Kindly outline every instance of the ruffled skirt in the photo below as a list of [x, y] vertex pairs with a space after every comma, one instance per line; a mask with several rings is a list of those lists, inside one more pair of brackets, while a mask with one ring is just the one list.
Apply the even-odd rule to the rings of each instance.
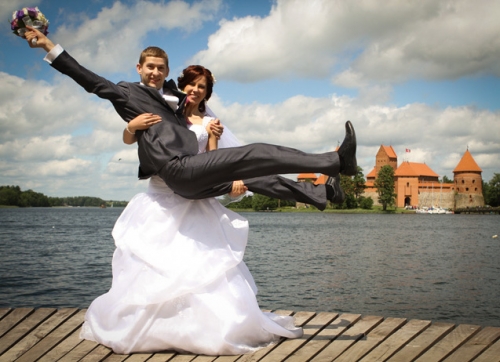
[[187, 200], [175, 194], [157, 176], [150, 179], [149, 192], [136, 195], [130, 202], [117, 221], [112, 232], [116, 246], [112, 263], [113, 281], [109, 292], [95, 299], [88, 309], [80, 337], [95, 341], [112, 348], [114, 352], [122, 354], [171, 350], [209, 355], [228, 355], [252, 352], [278, 340], [280, 336], [290, 338], [296, 338], [302, 336], [302, 329], [294, 327], [293, 318], [261, 312], [256, 299], [257, 288], [251, 275], [243, 260], [248, 234], [248, 221], [241, 216], [225, 208], [215, 199]]

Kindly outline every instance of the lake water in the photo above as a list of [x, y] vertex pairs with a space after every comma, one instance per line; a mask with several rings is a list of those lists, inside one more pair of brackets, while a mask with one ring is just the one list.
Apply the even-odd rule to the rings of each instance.
[[[250, 233], [245, 260], [259, 288], [258, 300], [261, 308], [300, 311], [346, 312], [389, 317], [400, 317], [500, 327], [500, 239], [491, 237], [500, 233], [500, 217], [496, 215], [336, 214], [327, 213], [243, 213], [250, 223]], [[0, 307], [88, 307], [92, 300], [109, 289], [111, 282], [111, 260], [114, 247], [111, 230], [123, 208], [29, 208], [25, 209], [0, 209]]]

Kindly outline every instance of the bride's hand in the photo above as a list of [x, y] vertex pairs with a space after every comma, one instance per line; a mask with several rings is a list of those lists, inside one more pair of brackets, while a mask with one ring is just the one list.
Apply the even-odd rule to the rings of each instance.
[[151, 113], [145, 113], [136, 117], [128, 123], [128, 129], [131, 133], [135, 133], [138, 130], [143, 130], [147, 129], [153, 125], [158, 123], [162, 121], [161, 117], [157, 115], [155, 115]]
[[248, 189], [244, 184], [242, 180], [237, 180], [239, 181], [233, 181], [232, 190], [229, 194], [230, 197], [237, 197], [245, 193]]
[[219, 140], [223, 132], [224, 126], [221, 124], [219, 119], [212, 120], [214, 121], [209, 122], [206, 128], [206, 129], [210, 136], [211, 135], [215, 136]]

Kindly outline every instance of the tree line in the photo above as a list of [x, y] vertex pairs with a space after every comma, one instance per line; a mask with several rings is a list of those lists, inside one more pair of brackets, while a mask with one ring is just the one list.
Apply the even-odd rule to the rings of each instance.
[[127, 202], [123, 201], [106, 201], [100, 198], [87, 196], [67, 197], [49, 197], [41, 193], [36, 192], [30, 189], [23, 192], [19, 186], [0, 186], [0, 205], [7, 206], [30, 207], [53, 207], [62, 206], [85, 207], [104, 207], [113, 205], [114, 206], [126, 206]]
[[[354, 209], [358, 208], [367, 209], [371, 209], [374, 202], [372, 198], [363, 196], [365, 185], [365, 181], [362, 168], [358, 166], [358, 173], [353, 177], [349, 177], [341, 175], [340, 183], [346, 195], [344, 203], [340, 205], [328, 204], [327, 208], [334, 209]], [[258, 194], [254, 194], [253, 196], [243, 198], [241, 201], [229, 204], [227, 207], [233, 209], [252, 209], [256, 211], [260, 211], [275, 210], [282, 207], [296, 207], [296, 201], [280, 200]], [[315, 208], [313, 206], [307, 205], [307, 207]]]
[[[340, 205], [335, 205], [329, 204], [326, 208], [337, 209], [354, 209], [358, 208], [371, 210], [375, 201], [370, 197], [363, 196], [365, 188], [365, 179], [362, 168], [358, 166], [358, 173], [353, 177], [348, 177], [340, 174], [341, 179], [340, 183], [346, 195], [344, 203]], [[377, 190], [378, 200], [384, 211], [389, 207], [394, 207], [396, 203], [397, 194], [395, 193], [394, 170], [391, 166], [387, 165], [380, 169], [374, 182], [374, 186]], [[252, 209], [256, 211], [265, 210], [274, 210], [280, 207], [289, 206], [295, 206], [295, 202], [274, 199], [261, 195], [255, 195], [251, 197], [246, 197], [239, 202], [230, 204], [226, 207], [237, 209]], [[494, 207], [500, 206], [500, 174], [495, 173], [493, 178], [488, 182], [483, 181], [483, 195], [485, 204]], [[441, 182], [446, 183], [453, 183], [453, 180], [444, 175]]]
[[[24, 207], [51, 207], [55, 206], [94, 207], [110, 206], [112, 204], [119, 207], [128, 205], [126, 201], [106, 201], [100, 198], [87, 196], [67, 197], [50, 197], [32, 190], [22, 191], [19, 186], [0, 186], [0, 205]], [[327, 208], [336, 209], [372, 209], [374, 202], [373, 198], [363, 196], [365, 185], [365, 179], [362, 168], [358, 166], [358, 173], [353, 177], [341, 176], [341, 185], [346, 195], [344, 203], [340, 205], [329, 204]], [[380, 169], [374, 184], [378, 194], [378, 201], [384, 210], [395, 205], [397, 196], [394, 190], [394, 169], [387, 164]], [[245, 197], [239, 202], [230, 203], [227, 207], [234, 209], [252, 209], [256, 211], [267, 210], [275, 210], [282, 207], [296, 207], [295, 201], [279, 200], [255, 193], [252, 197]], [[500, 206], [500, 173], [495, 173], [493, 178], [488, 182], [483, 181], [483, 193], [485, 204], [494, 207]], [[442, 183], [453, 183], [453, 180], [443, 176]]]

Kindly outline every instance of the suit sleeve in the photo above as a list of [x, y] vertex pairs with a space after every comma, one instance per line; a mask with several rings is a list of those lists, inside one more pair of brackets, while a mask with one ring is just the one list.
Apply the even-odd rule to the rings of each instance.
[[96, 74], [82, 66], [72, 57], [64, 50], [51, 64], [52, 67], [71, 78], [88, 92], [96, 95], [101, 98], [109, 100], [114, 104], [124, 104], [128, 101], [130, 92], [128, 87], [124, 86], [124, 85], [128, 84], [123, 82], [118, 85]]

